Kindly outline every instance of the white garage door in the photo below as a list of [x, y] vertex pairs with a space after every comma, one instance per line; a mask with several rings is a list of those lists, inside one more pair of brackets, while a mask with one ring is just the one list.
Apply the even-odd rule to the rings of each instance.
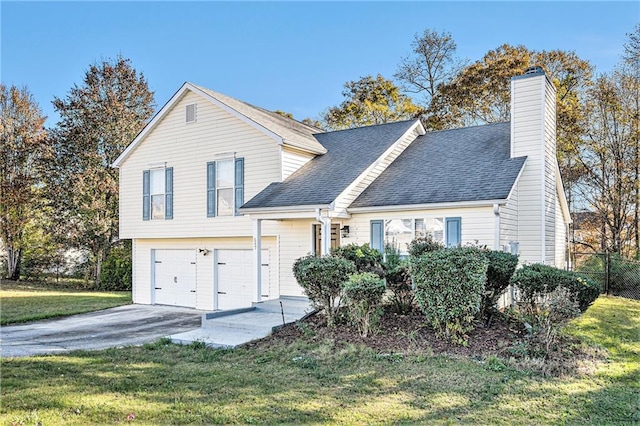
[[196, 306], [196, 250], [154, 250], [154, 275], [153, 284], [155, 300], [156, 304], [192, 307]]
[[[255, 297], [253, 273], [253, 250], [216, 250], [217, 286], [217, 309], [233, 309], [246, 307], [250, 307]], [[269, 254], [268, 250], [262, 250], [262, 288], [261, 295], [263, 299], [269, 298]]]

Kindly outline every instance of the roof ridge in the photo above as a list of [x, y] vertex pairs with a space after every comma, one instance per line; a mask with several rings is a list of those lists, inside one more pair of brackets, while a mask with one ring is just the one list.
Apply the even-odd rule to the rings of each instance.
[[503, 125], [511, 122], [508, 120], [506, 121], [499, 122], [493, 123], [487, 123], [470, 126], [457, 127], [455, 128], [450, 129], [432, 130], [426, 132], [429, 134], [446, 132], [466, 129], [471, 129], [475, 128], [492, 126], [499, 125]]
[[361, 129], [368, 129], [374, 127], [392, 125], [411, 122], [419, 121], [420, 120], [416, 118], [414, 119], [410, 119], [391, 122], [385, 123], [373, 124], [364, 126], [360, 126], [351, 128], [335, 130], [327, 131], [324, 133], [329, 134], [333, 134], [341, 132], [351, 131]]

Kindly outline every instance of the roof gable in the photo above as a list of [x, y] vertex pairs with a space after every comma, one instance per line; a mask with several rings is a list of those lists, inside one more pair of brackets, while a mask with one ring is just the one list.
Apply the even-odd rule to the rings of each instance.
[[258, 107], [253, 106], [222, 94], [186, 82], [156, 114], [152, 119], [113, 163], [112, 167], [119, 167], [152, 130], [157, 126], [164, 117], [180, 100], [187, 91], [191, 91], [201, 96], [271, 138], [279, 144], [287, 145], [315, 154], [321, 154], [327, 151], [312, 135], [323, 131], [316, 128]]
[[314, 158], [282, 182], [273, 183], [241, 207], [246, 211], [254, 209], [269, 209], [299, 206], [320, 206], [327, 207], [369, 168], [381, 158], [394, 144], [419, 123], [415, 120], [316, 134], [315, 138], [327, 149], [327, 153]]
[[527, 157], [510, 158], [510, 122], [495, 124], [432, 132], [419, 137], [351, 204], [351, 208], [449, 203], [489, 200], [507, 200]]

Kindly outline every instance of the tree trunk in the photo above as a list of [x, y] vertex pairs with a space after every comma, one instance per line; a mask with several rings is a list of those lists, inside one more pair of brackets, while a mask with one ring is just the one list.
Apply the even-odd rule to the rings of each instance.
[[8, 273], [7, 277], [9, 280], [18, 281], [20, 277], [20, 266], [22, 253], [22, 249], [17, 250], [11, 247], [7, 247], [7, 265]]
[[100, 278], [102, 262], [102, 256], [100, 252], [96, 257], [95, 274], [94, 285], [95, 289], [98, 289], [100, 284]]

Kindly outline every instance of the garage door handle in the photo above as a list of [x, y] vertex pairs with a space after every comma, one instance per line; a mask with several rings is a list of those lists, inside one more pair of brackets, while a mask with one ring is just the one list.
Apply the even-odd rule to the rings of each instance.
[[218, 265], [226, 265], [226, 263], [224, 263], [218, 262]]
[[189, 292], [193, 293], [196, 293], [196, 290], [192, 290]]
[[160, 287], [155, 287], [156, 290], [163, 289]]
[[228, 293], [224, 292], [218, 292], [218, 294], [225, 294], [225, 295]]

